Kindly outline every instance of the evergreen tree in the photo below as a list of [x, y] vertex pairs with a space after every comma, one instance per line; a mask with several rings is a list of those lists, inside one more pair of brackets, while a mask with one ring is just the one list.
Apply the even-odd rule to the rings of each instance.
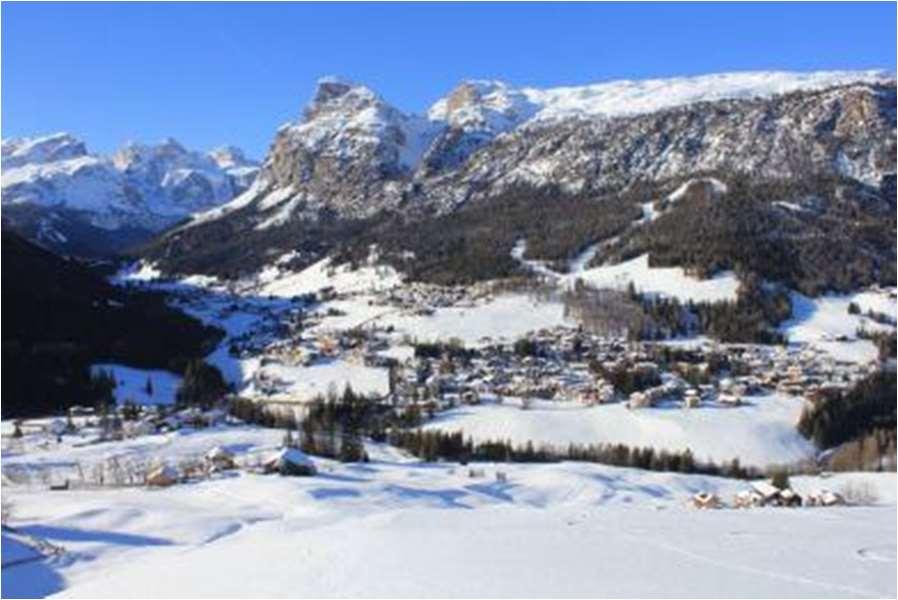
[[179, 406], [195, 406], [206, 410], [223, 398], [228, 390], [220, 371], [216, 368], [202, 360], [195, 360], [188, 363], [183, 379], [176, 393], [176, 401]]

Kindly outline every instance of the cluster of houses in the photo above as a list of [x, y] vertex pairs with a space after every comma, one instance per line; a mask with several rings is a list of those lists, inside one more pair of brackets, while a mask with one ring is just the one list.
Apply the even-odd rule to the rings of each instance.
[[[235, 454], [222, 446], [215, 446], [206, 453], [199, 464], [184, 468], [179, 468], [167, 463], [158, 464], [147, 472], [145, 483], [148, 487], [166, 487], [198, 477], [204, 477], [217, 473], [240, 468]], [[309, 457], [297, 448], [285, 446], [265, 455], [253, 470], [265, 474], [278, 474], [286, 476], [311, 476], [317, 474], [317, 467]]]
[[[400, 405], [410, 402], [431, 401], [439, 408], [464, 403], [476, 403], [485, 397], [517, 397], [581, 403], [587, 406], [624, 401], [629, 408], [638, 409], [672, 405], [690, 409], [706, 406], [739, 407], [752, 396], [774, 391], [816, 401], [830, 394], [839, 393], [870, 372], [871, 366], [836, 362], [827, 354], [806, 348], [747, 345], [723, 345], [711, 344], [683, 350], [656, 343], [629, 342], [593, 336], [575, 328], [557, 327], [536, 332], [527, 337], [527, 344], [502, 342], [460, 351], [448, 346], [438, 353], [419, 354], [404, 361], [385, 361], [391, 369], [391, 402]], [[372, 333], [372, 339], [359, 342], [366, 356], [377, 356], [385, 340]], [[365, 364], [382, 365], [373, 359]]]
[[749, 489], [738, 492], [730, 505], [726, 505], [717, 494], [705, 491], [695, 494], [691, 500], [692, 506], [699, 509], [715, 509], [728, 507], [735, 508], [784, 507], [819, 506], [835, 506], [847, 504], [845, 500], [839, 493], [828, 490], [821, 490], [808, 494], [803, 497], [789, 487], [780, 488], [765, 480], [751, 482]]
[[435, 308], [450, 307], [473, 307], [479, 301], [489, 296], [490, 292], [488, 288], [482, 285], [466, 286], [443, 286], [418, 282], [411, 282], [401, 286], [397, 286], [376, 294], [372, 302], [379, 304], [392, 306], [400, 309], [410, 314], [425, 315], [432, 314]]

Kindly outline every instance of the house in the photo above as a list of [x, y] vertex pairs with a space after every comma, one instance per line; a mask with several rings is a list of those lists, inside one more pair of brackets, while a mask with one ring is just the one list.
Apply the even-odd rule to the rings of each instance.
[[734, 497], [733, 506], [736, 508], [750, 508], [764, 505], [764, 496], [753, 490], [745, 490], [737, 493]]
[[629, 397], [627, 406], [631, 409], [645, 408], [652, 406], [652, 400], [650, 396], [643, 392], [632, 392]]
[[717, 495], [712, 493], [703, 491], [694, 495], [692, 499], [692, 503], [695, 508], [702, 509], [716, 509], [722, 507], [722, 503]]
[[780, 505], [788, 507], [798, 507], [802, 506], [802, 497], [792, 490], [787, 488], [788, 489], [781, 490], [779, 497], [780, 501]]
[[161, 465], [151, 470], [146, 477], [146, 485], [152, 487], [168, 487], [178, 482], [178, 472], [172, 467], [168, 465]]
[[767, 481], [756, 481], [751, 484], [753, 490], [762, 497], [762, 505], [766, 505], [778, 502], [781, 490]]
[[729, 393], [722, 393], [717, 396], [717, 401], [725, 406], [732, 407], [736, 407], [741, 405], [742, 401], [741, 396]]
[[220, 446], [216, 446], [206, 453], [204, 457], [210, 472], [214, 472], [233, 469], [237, 467], [234, 455], [231, 452]]
[[265, 473], [277, 473], [287, 476], [309, 476], [317, 474], [317, 469], [313, 462], [302, 452], [295, 448], [285, 447], [272, 454], [263, 462], [262, 466]]
[[820, 490], [820, 491], [809, 494], [806, 499], [806, 506], [830, 506], [843, 505], [846, 503], [844, 499], [840, 494], [827, 490]]

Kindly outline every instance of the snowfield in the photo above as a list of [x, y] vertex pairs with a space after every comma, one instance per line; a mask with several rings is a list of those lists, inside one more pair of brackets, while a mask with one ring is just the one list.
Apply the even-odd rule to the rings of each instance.
[[[117, 403], [121, 404], [127, 401], [131, 401], [139, 405], [174, 404], [176, 393], [182, 378], [178, 375], [162, 370], [151, 370], [134, 368], [121, 365], [104, 363], [91, 366], [93, 374], [102, 371], [112, 374], [117, 384], [113, 392]], [[147, 393], [147, 381], [151, 383], [151, 393]]]
[[[512, 596], [605, 597], [886, 597], [895, 595], [895, 474], [855, 474], [792, 478], [800, 493], [861, 483], [878, 495], [877, 505], [862, 507], [699, 511], [685, 506], [692, 494], [702, 490], [715, 492], [727, 501], [747, 483], [705, 476], [647, 472], [580, 463], [530, 464], [474, 464], [474, 478], [466, 466], [417, 462], [388, 447], [370, 445], [371, 463], [351, 465], [316, 458], [320, 475], [306, 479], [236, 473], [158, 490], [139, 488], [50, 492], [4, 484], [4, 499], [13, 501], [13, 527], [66, 549], [63, 555], [3, 568], [3, 597], [56, 594], [62, 597], [507, 597]], [[240, 427], [170, 435], [166, 447], [170, 457], [184, 456], [222, 444], [240, 455], [274, 449], [280, 431]], [[28, 464], [40, 450], [3, 459]], [[121, 443], [95, 445], [92, 452], [112, 452]], [[4, 556], [14, 542], [4, 535]]]
[[[625, 290], [632, 284], [638, 292], [650, 296], [673, 297], [682, 301], [707, 302], [736, 301], [739, 281], [735, 273], [730, 271], [722, 272], [709, 279], [700, 279], [687, 275], [682, 267], [650, 267], [648, 253], [615, 265], [605, 265], [587, 269], [586, 265], [594, 257], [598, 247], [593, 245], [571, 261], [570, 273], [562, 274], [548, 268], [542, 261], [525, 259], [526, 241], [521, 239], [512, 250], [511, 256], [536, 273], [545, 276], [563, 286], [572, 287], [578, 279], [596, 288]], [[652, 202], [644, 204], [645, 219], [651, 220], [657, 216]]]
[[548, 444], [563, 448], [569, 444], [620, 443], [630, 446], [681, 451], [689, 448], [698, 461], [712, 460], [718, 464], [737, 458], [745, 465], [763, 466], [790, 463], [814, 456], [814, 447], [798, 433], [795, 427], [803, 406], [802, 399], [772, 394], [747, 398], [744, 406], [732, 408], [703, 407], [696, 409], [665, 407], [631, 410], [623, 403], [586, 407], [578, 404], [547, 401], [535, 402], [531, 408], [523, 411], [519, 401], [507, 398], [500, 406], [493, 403], [462, 407], [442, 412], [424, 428], [463, 432], [477, 441], [506, 440], [522, 445], [531, 440], [535, 445]]
[[[851, 295], [833, 295], [810, 298], [796, 292], [791, 293], [793, 309], [792, 318], [781, 324], [780, 329], [791, 343], [805, 343], [822, 349], [838, 360], [849, 362], [867, 362], [877, 359], [877, 349], [872, 341], [857, 338], [857, 331], [862, 328], [870, 332], [895, 330], [894, 322], [896, 314], [895, 288], [881, 290], [870, 290]], [[851, 302], [855, 302], [865, 314], [869, 309], [892, 318], [892, 325], [879, 323], [863, 315], [852, 315], [847, 311]]]
[[[368, 367], [345, 360], [332, 360], [308, 366], [290, 366], [277, 364], [260, 367], [258, 373], [284, 381], [287, 385], [282, 392], [269, 398], [274, 401], [304, 402], [313, 400], [319, 396], [325, 396], [331, 391], [340, 393], [349, 385], [355, 392], [368, 396], [382, 397], [389, 392], [389, 375], [386, 369]], [[257, 391], [251, 383], [242, 393], [253, 398]]]
[[560, 325], [572, 325], [573, 321], [565, 317], [563, 304], [555, 302], [540, 302], [520, 293], [496, 297], [472, 307], [459, 307], [437, 308], [432, 316], [413, 316], [391, 313], [378, 320], [380, 324], [394, 327], [399, 332], [421, 341], [459, 339], [468, 346], [477, 346], [486, 339], [513, 341], [528, 332]]
[[587, 269], [576, 275], [594, 287], [601, 288], [626, 289], [631, 282], [638, 292], [651, 296], [655, 295], [671, 297], [675, 297], [683, 301], [706, 302], [731, 301], [735, 300], [739, 282], [734, 272], [722, 272], [712, 278], [703, 280], [688, 276], [682, 267], [649, 267], [648, 254], [644, 254], [619, 264]]

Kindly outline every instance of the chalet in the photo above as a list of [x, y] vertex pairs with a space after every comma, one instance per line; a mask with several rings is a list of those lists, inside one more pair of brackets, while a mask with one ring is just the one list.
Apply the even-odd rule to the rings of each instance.
[[220, 446], [216, 446], [207, 452], [204, 457], [207, 467], [210, 472], [214, 472], [228, 470], [236, 468], [236, 462], [233, 453]]
[[806, 506], [830, 506], [843, 505], [846, 503], [844, 498], [840, 494], [827, 490], [822, 490], [809, 494], [806, 498]]
[[152, 487], [167, 487], [175, 484], [178, 480], [178, 472], [172, 467], [168, 465], [161, 465], [151, 470], [146, 477], [146, 485]]
[[703, 491], [696, 494], [692, 497], [692, 506], [699, 509], [717, 509], [723, 507], [722, 503], [717, 495], [713, 493]]
[[285, 447], [272, 454], [263, 461], [262, 466], [264, 473], [277, 473], [287, 476], [311, 476], [317, 474], [317, 469], [314, 463], [302, 452], [295, 448]]
[[630, 393], [628, 400], [627, 407], [631, 409], [647, 408], [653, 406], [653, 402], [652, 397], [644, 392], [637, 392]]
[[729, 393], [722, 393], [717, 396], [717, 402], [725, 406], [732, 407], [736, 407], [742, 405], [742, 400], [741, 396]]

